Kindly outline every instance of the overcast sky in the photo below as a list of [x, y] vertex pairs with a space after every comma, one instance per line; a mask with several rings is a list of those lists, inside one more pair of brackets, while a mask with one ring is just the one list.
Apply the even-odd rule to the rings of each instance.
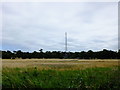
[[89, 2], [82, 3], [84, 2], [76, 3], [59, 3], [52, 2], [48, 3], [27, 3], [23, 2], [25, 3], [3, 3], [3, 8], [2, 6], [3, 11], [2, 16], [3, 14], [3, 20], [2, 24], [3, 28], [2, 35], [3, 33], [2, 41], [3, 47], [2, 45], [2, 50], [14, 50], [33, 51], [37, 51], [42, 48], [44, 52], [45, 51], [65, 51], [65, 32], [67, 32], [68, 36], [68, 51], [87, 51], [89, 50], [98, 51], [103, 49], [116, 50], [118, 49], [118, 3], [108, 2], [93, 2], [87, 3]]

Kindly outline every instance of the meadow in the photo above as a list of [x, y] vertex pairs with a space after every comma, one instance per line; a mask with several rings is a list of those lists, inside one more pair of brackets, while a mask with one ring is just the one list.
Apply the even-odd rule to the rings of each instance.
[[108, 89], [110, 90], [115, 89], [119, 89], [120, 87], [120, 80], [119, 82], [120, 76], [119, 77], [120, 72], [119, 69], [120, 65], [119, 64], [119, 60], [115, 59], [94, 59], [90, 60], [84, 59], [12, 59], [3, 59], [2, 62], [2, 87], [5, 88], [74, 88], [85, 89], [87, 88], [95, 90], [98, 89]]

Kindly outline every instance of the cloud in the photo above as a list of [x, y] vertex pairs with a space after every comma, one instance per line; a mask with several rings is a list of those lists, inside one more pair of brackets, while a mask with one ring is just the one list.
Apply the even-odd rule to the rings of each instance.
[[100, 50], [104, 48], [115, 50], [117, 50], [117, 29], [118, 25], [117, 22], [118, 18], [117, 13], [117, 3], [109, 3], [111, 2], [105, 3], [107, 2], [99, 3], [64, 3], [51, 3], [27, 3], [23, 2], [25, 3], [3, 3], [3, 49], [8, 49], [12, 50], [19, 49], [30, 51], [37, 50], [41, 48], [46, 51], [47, 50], [58, 50], [64, 51], [64, 33], [67, 32], [68, 34], [68, 49], [69, 51], [73, 51], [90, 50], [88, 49], [95, 50]]

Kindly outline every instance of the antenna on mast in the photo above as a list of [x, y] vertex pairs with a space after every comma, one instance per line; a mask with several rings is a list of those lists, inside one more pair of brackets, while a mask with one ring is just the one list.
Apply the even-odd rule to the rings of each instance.
[[67, 32], [65, 32], [65, 52], [67, 52]]
[[67, 52], [67, 32], [65, 32], [65, 54], [64, 58], [67, 58], [68, 57]]

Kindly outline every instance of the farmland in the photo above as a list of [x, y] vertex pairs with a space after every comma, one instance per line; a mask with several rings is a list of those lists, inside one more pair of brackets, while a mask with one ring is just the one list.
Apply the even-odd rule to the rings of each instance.
[[120, 84], [120, 83], [118, 80], [120, 79], [119, 74], [119, 64], [118, 59], [90, 59], [92, 60], [86, 59], [3, 59], [2, 62], [2, 73], [3, 77], [2, 78], [2, 82], [3, 88], [46, 88], [88, 88], [95, 89], [100, 88], [98, 89], [105, 88], [109, 89], [114, 88], [118, 89]]

